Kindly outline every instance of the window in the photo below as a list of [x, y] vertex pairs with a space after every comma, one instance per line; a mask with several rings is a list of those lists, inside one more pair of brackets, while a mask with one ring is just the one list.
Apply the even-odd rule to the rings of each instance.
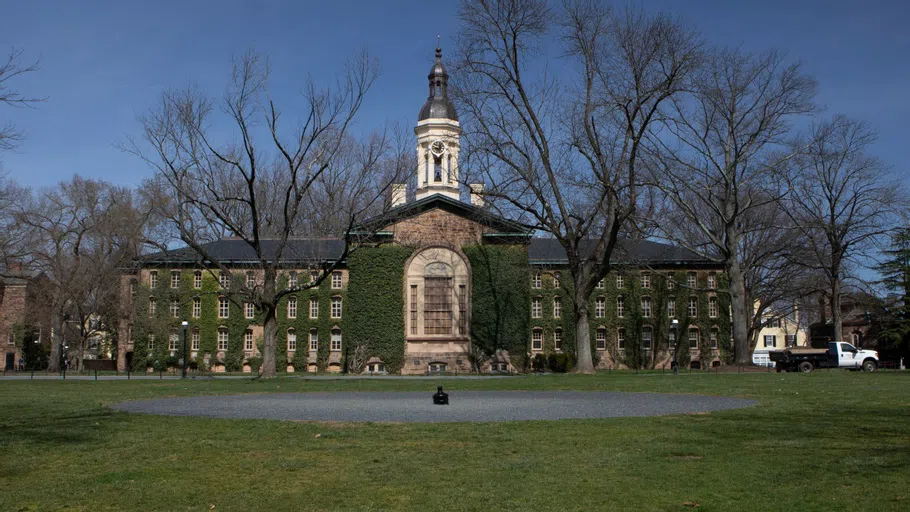
[[605, 315], [605, 297], [597, 297], [595, 303], [595, 318], [603, 318]]
[[311, 271], [310, 276], [310, 283], [314, 283], [318, 280], [320, 276], [320, 272], [316, 271]]
[[224, 319], [229, 317], [229, 302], [227, 298], [223, 297], [218, 297], [218, 318]]
[[536, 289], [540, 289], [542, 286], [541, 272], [535, 272], [532, 278], [532, 288]]
[[668, 317], [673, 319], [676, 315], [676, 302], [675, 298], [670, 298], [667, 302], [667, 307]]
[[466, 289], [466, 285], [459, 285], [458, 299], [459, 309], [459, 334], [462, 335], [466, 334], [467, 323], [466, 300], [467, 302]]
[[158, 275], [157, 271], [151, 271], [149, 277], [149, 285], [150, 289], [154, 289], [157, 288], [158, 282]]
[[201, 297], [194, 297], [192, 304], [192, 318], [201, 318]]
[[642, 348], [645, 350], [652, 350], [652, 330], [649, 326], [642, 329]]
[[178, 318], [180, 313], [180, 310], [179, 299], [172, 299], [170, 305], [170, 312], [172, 317], [174, 318]]
[[696, 297], [690, 297], [688, 303], [688, 316], [695, 318], [697, 317], [698, 307], [698, 302]]
[[296, 337], [296, 331], [293, 329], [288, 329], [287, 334], [287, 351], [296, 351], [296, 346], [297, 342]]
[[604, 289], [605, 287], [605, 283], [604, 279], [600, 279], [597, 283], [596, 288], [599, 289]]
[[244, 350], [248, 352], [253, 351], [253, 334], [251, 330], [247, 330], [244, 334]]
[[709, 334], [710, 349], [717, 349], [718, 347], [718, 334], [717, 330], [712, 330]]
[[424, 328], [425, 334], [433, 335], [440, 334], [450, 334], [452, 330], [452, 277], [424, 276]]
[[150, 350], [154, 349], [154, 345], [156, 340], [156, 338], [154, 334], [149, 334], [148, 337], [148, 346], [149, 350]]
[[532, 298], [532, 303], [531, 314], [532, 318], [541, 318], [542, 314], [542, 303], [541, 298], [537, 297]]
[[642, 318], [650, 318], [652, 313], [651, 304], [651, 297], [643, 297], [641, 300]]
[[598, 328], [595, 335], [596, 343], [596, 350], [606, 350], [606, 330], [602, 328]]
[[413, 336], [418, 334], [418, 311], [417, 306], [418, 302], [417, 293], [417, 285], [411, 285], [410, 288], [410, 332]]
[[693, 289], [697, 287], [697, 276], [696, 272], [689, 272], [687, 275], [687, 285], [688, 287]]
[[255, 314], [255, 307], [253, 303], [247, 302], [244, 305], [245, 313], [245, 317], [246, 319], [250, 319], [254, 318]]
[[331, 333], [331, 345], [330, 347], [331, 351], [341, 351], [342, 347], [342, 334], [340, 330], [334, 329]]
[[342, 297], [332, 297], [331, 302], [330, 318], [336, 319], [340, 319], [342, 316]]
[[782, 323], [780, 318], [771, 318], [765, 322], [766, 327], [773, 328], [781, 328]]
[[562, 349], [562, 330], [557, 328], [554, 332], [554, 347], [556, 351], [561, 351]]
[[668, 333], [668, 341], [670, 349], [675, 349], [676, 343], [676, 334], [675, 330], [676, 329], [672, 330]]
[[230, 285], [230, 277], [229, 275], [224, 273], [225, 272], [219, 272], [219, 282], [220, 286], [224, 289], [229, 289]]
[[128, 329], [127, 336], [127, 340], [129, 343], [133, 343], [133, 326], [129, 324]]
[[255, 274], [251, 271], [247, 271], [246, 274], [246, 287], [249, 288], [254, 288], [256, 284]]
[[181, 273], [178, 271], [171, 271], [170, 287], [173, 289], [179, 289], [180, 285], [181, 277]]
[[193, 285], [194, 289], [201, 289], [202, 285], [202, 272], [198, 270], [194, 272]]
[[291, 272], [289, 273], [288, 278], [288, 288], [292, 289], [296, 289], [298, 286], [298, 277], [297, 272]]
[[617, 309], [617, 318], [624, 318], [624, 297], [620, 296], [617, 299], [616, 305]]
[[538, 351], [542, 350], [542, 330], [534, 330], [532, 333], [532, 351]]
[[228, 350], [228, 330], [222, 327], [218, 329], [217, 338], [217, 349], [223, 351]]
[[787, 347], [795, 347], [796, 345], [796, 335], [794, 334], [789, 334], [785, 335], [785, 342]]
[[554, 297], [553, 302], [553, 318], [557, 319], [561, 318], [561, 298], [559, 297]]
[[319, 305], [317, 297], [311, 297], [309, 300], [309, 315], [310, 319], [318, 319], [319, 313]]
[[287, 319], [296, 319], [297, 315], [297, 300], [296, 296], [289, 296], [287, 304]]
[[342, 272], [338, 271], [334, 271], [331, 276], [331, 289], [342, 289], [343, 277]]
[[561, 286], [560, 281], [561, 277], [561, 273], [557, 271], [553, 273], [553, 284], [554, 288], [558, 288]]
[[617, 332], [617, 345], [620, 350], [624, 350], [625, 348], [625, 330], [620, 328]]
[[198, 329], [194, 329], [191, 335], [191, 350], [198, 351], [200, 346], [200, 334]]
[[697, 349], [699, 340], [698, 329], [690, 329], [688, 332], [689, 345], [690, 349], [693, 348]]
[[708, 301], [708, 314], [709, 318], [718, 318], [718, 301], [717, 297], [710, 297]]
[[666, 286], [668, 290], [672, 290], [676, 288], [675, 287], [676, 283], [672, 273], [667, 274], [666, 282]]
[[641, 276], [641, 288], [646, 289], [650, 289], [651, 285], [651, 278], [650, 273], [642, 273]]
[[710, 289], [716, 289], [716, 273], [712, 272], [708, 274], [707, 279], [707, 287]]
[[776, 336], [774, 335], [764, 335], [764, 347], [776, 347]]
[[149, 316], [153, 316], [156, 314], [157, 310], [157, 299], [154, 297], [150, 297], [149, 300]]
[[620, 289], [624, 288], [624, 276], [621, 274], [617, 274], [616, 277], [616, 289]]
[[177, 333], [173, 331], [169, 337], [169, 347], [168, 347], [170, 351], [176, 351], [178, 348], [178, 343], [179, 337]]
[[311, 329], [309, 333], [309, 351], [318, 351], [318, 333], [316, 329]]
[[130, 295], [134, 297], [136, 295], [137, 287], [137, 283], [135, 279], [131, 279], [129, 285], [129, 291]]

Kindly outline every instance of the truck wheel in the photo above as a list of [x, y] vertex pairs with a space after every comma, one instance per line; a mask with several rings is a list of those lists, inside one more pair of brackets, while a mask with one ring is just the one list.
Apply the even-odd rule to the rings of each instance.
[[811, 372], [814, 368], [813, 364], [809, 361], [805, 361], [800, 363], [798, 368], [800, 372], [807, 373]]
[[871, 359], [868, 359], [863, 362], [862, 366], [862, 370], [868, 372], [872, 372], [876, 370], [877, 366], [875, 361]]

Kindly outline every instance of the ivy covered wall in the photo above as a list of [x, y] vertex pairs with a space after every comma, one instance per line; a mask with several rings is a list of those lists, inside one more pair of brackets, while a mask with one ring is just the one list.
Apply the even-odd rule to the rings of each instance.
[[527, 250], [526, 246], [504, 245], [476, 245], [465, 247], [464, 251], [470, 262], [472, 275], [471, 336], [474, 344], [489, 357], [500, 349], [508, 350], [513, 367], [522, 369], [528, 367], [527, 355], [530, 332], [529, 327], [530, 314], [529, 273]]
[[[605, 356], [609, 366], [623, 365], [632, 368], [652, 368], [672, 359], [669, 342], [672, 318], [668, 315], [668, 299], [675, 298], [675, 317], [679, 322], [675, 352], [681, 366], [688, 365], [693, 355], [702, 361], [702, 367], [708, 366], [716, 354], [721, 361], [729, 362], [731, 351], [730, 341], [729, 296], [718, 292], [718, 318], [708, 318], [707, 271], [698, 271], [696, 289], [686, 287], [688, 271], [644, 270], [650, 274], [650, 288], [642, 288], [640, 269], [632, 267], [618, 267], [604, 279], [603, 288], [594, 289], [589, 304], [589, 317], [592, 349], [595, 365]], [[536, 272], [541, 272], [541, 288], [530, 290], [532, 298], [540, 298], [542, 305], [541, 318], [531, 318], [531, 329], [541, 329], [543, 338], [541, 354], [549, 354], [555, 351], [555, 332], [559, 329], [562, 334], [562, 352], [575, 356], [575, 319], [573, 309], [573, 283], [567, 269], [532, 269], [530, 280]], [[699, 329], [699, 349], [690, 351], [688, 343], [688, 326]], [[646, 349], [641, 341], [644, 327], [650, 327], [652, 335], [651, 350]], [[605, 329], [606, 350], [596, 350], [597, 329]], [[698, 298], [697, 316], [693, 318], [688, 316], [688, 301], [693, 296]], [[651, 297], [651, 316], [646, 318], [642, 313], [642, 297]], [[709, 333], [716, 328], [719, 348], [711, 350]], [[725, 276], [718, 271], [716, 287], [720, 291], [727, 286]], [[561, 302], [561, 318], [554, 318], [554, 301], [557, 297]], [[617, 318], [617, 300], [621, 295], [624, 305], [623, 318]], [[620, 328], [625, 332], [624, 349], [619, 349], [617, 337]], [[604, 313], [599, 318], [596, 306], [598, 298], [604, 298]], [[623, 275], [623, 288], [617, 288], [617, 275]], [[667, 278], [671, 276], [676, 284], [671, 290], [667, 285]], [[555, 277], [558, 273], [560, 277], [558, 287]]]
[[403, 280], [405, 263], [414, 251], [407, 247], [389, 244], [375, 247], [361, 247], [348, 257], [349, 276], [347, 316], [349, 351], [359, 346], [364, 346], [366, 358], [377, 357], [381, 359], [390, 373], [398, 373], [404, 362], [404, 313]]

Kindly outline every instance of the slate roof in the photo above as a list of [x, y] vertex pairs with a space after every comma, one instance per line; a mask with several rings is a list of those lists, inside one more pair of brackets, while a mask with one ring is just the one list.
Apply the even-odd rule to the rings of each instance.
[[0, 284], [9, 286], [16, 285], [25, 285], [42, 275], [42, 272], [37, 270], [0, 270]]
[[[344, 243], [341, 239], [322, 238], [304, 239], [289, 239], [282, 255], [282, 261], [288, 262], [301, 261], [311, 262], [316, 261], [334, 261], [343, 254]], [[226, 264], [239, 264], [258, 261], [253, 248], [242, 239], [234, 238], [227, 238], [202, 245], [206, 251], [214, 258]], [[200, 256], [190, 247], [177, 249], [146, 255], [138, 259], [145, 264], [184, 263], [200, 262]], [[273, 256], [277, 250], [278, 240], [262, 240], [263, 250], [267, 256]]]
[[[642, 264], [677, 264], [700, 265], [712, 265], [716, 263], [684, 248], [646, 240], [628, 240], [619, 241], [612, 257], [613, 263]], [[530, 243], [528, 256], [531, 264], [549, 264], [553, 265], [566, 264], [567, 260], [564, 249], [560, 243], [554, 238], [533, 238]], [[589, 244], [592, 249], [594, 245], [593, 239]]]

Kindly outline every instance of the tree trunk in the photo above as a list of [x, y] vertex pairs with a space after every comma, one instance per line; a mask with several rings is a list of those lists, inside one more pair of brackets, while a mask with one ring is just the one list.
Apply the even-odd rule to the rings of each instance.
[[732, 313], [732, 324], [734, 351], [734, 363], [738, 365], [748, 365], [752, 364], [751, 355], [751, 345], [748, 334], [748, 323], [751, 315], [747, 315], [745, 284], [745, 280], [738, 261], [734, 257], [727, 263]]
[[48, 365], [48, 372], [60, 372], [61, 346], [62, 329], [59, 315], [52, 313], [52, 330], [53, 334], [50, 338], [50, 355]]
[[276, 307], [267, 304], [264, 308], [263, 339], [262, 368], [261, 377], [266, 378], [272, 378], [276, 377], [276, 366], [277, 326]]
[[587, 298], [580, 297], [578, 293], [576, 293], [574, 308], [576, 317], [576, 360], [574, 373], [591, 374], [595, 374], [591, 349], [589, 319], [589, 315]]
[[117, 335], [117, 372], [124, 372], [127, 370], [126, 365], [126, 357], [128, 338], [128, 334], [124, 332], [122, 327], [119, 327]]
[[832, 317], [832, 328], [834, 340], [832, 341], [846, 341], [843, 339], [842, 326], [842, 322], [843, 322], [840, 304], [841, 304], [841, 284], [839, 276], [835, 275], [832, 284], [830, 304]]

